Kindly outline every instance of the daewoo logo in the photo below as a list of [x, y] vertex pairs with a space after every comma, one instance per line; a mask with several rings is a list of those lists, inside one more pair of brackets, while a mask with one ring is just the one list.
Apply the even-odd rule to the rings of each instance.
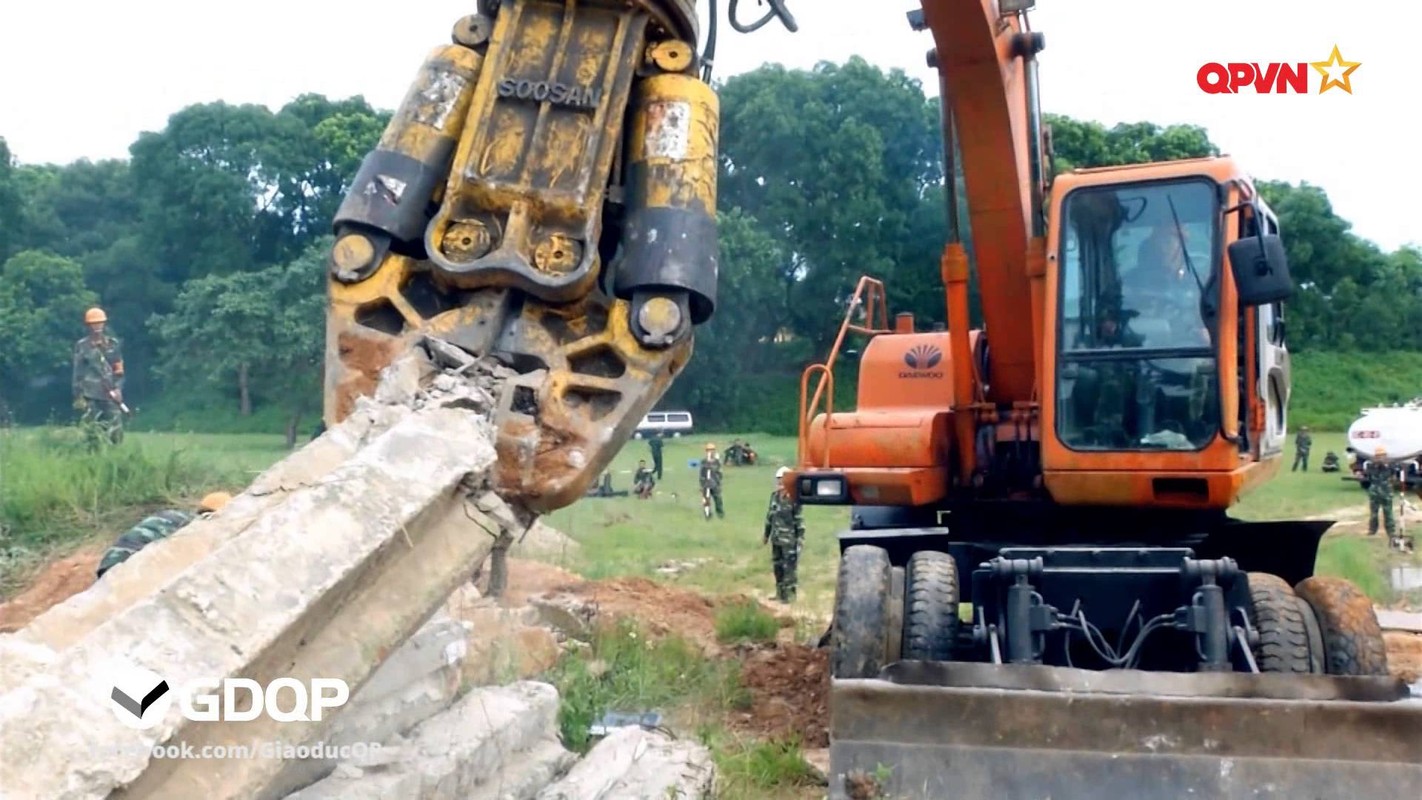
[[907, 351], [903, 356], [903, 360], [908, 369], [899, 373], [899, 378], [943, 378], [943, 373], [938, 371], [931, 370], [942, 361], [942, 350], [936, 346], [928, 344], [920, 344]]

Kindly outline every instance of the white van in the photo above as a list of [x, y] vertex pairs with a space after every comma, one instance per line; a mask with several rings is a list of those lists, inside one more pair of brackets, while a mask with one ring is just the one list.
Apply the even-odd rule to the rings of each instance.
[[652, 412], [646, 415], [634, 432], [634, 438], [640, 439], [645, 438], [654, 431], [659, 431], [665, 436], [677, 437], [691, 433], [693, 429], [693, 418], [689, 411], [665, 411], [663, 412]]

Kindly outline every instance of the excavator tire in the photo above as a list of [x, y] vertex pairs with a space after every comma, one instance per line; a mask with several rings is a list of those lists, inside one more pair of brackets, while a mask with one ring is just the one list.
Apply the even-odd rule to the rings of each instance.
[[869, 545], [854, 545], [845, 550], [840, 559], [831, 640], [831, 671], [834, 678], [875, 678], [888, 659], [889, 635], [891, 624], [890, 602], [892, 594], [892, 572], [889, 557], [884, 549]]
[[1262, 673], [1312, 673], [1314, 660], [1310, 650], [1310, 637], [1304, 613], [1294, 592], [1283, 579], [1268, 573], [1250, 572], [1248, 576], [1252, 606], [1250, 622], [1259, 634], [1259, 643], [1254, 649], [1254, 658]]
[[942, 661], [950, 660], [959, 622], [958, 612], [959, 586], [955, 560], [949, 554], [933, 551], [921, 551], [913, 554], [906, 569], [903, 647], [903, 658], [907, 660]]
[[889, 622], [887, 644], [887, 662], [892, 662], [900, 658], [904, 650], [906, 604], [905, 600], [906, 578], [906, 571], [904, 567], [891, 567], [891, 590], [889, 606]]
[[1311, 674], [1322, 675], [1327, 674], [1327, 668], [1324, 645], [1321, 628], [1317, 616], [1307, 601], [1296, 594], [1296, 602], [1303, 616], [1309, 639]]
[[1327, 674], [1341, 676], [1385, 676], [1389, 674], [1386, 647], [1371, 601], [1350, 582], [1336, 577], [1314, 576], [1298, 583], [1296, 593], [1308, 603], [1317, 616], [1322, 635]]

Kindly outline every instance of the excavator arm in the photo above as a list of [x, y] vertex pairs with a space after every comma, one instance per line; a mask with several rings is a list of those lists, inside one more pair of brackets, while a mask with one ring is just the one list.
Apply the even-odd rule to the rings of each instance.
[[[480, 2], [479, 11], [455, 22], [451, 43], [432, 50], [375, 148], [365, 159], [333, 221], [336, 238], [330, 257], [324, 417], [329, 426], [349, 416], [357, 398], [373, 393], [381, 370], [428, 335], [500, 364], [506, 378], [497, 390], [497, 487], [504, 496], [540, 513], [555, 510], [580, 498], [690, 359], [695, 329], [715, 313], [717, 278], [716, 192], [718, 103], [708, 83], [717, 17], [713, 2], [706, 52], [697, 53], [698, 25], [694, 0], [510, 0]], [[742, 24], [731, 1], [732, 27], [749, 33], [777, 17], [793, 31], [795, 20], [778, 0], [758, 22]]]

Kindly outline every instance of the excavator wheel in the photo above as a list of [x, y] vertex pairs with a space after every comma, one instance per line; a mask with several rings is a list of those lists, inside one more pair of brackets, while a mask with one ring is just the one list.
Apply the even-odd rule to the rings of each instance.
[[1327, 674], [1341, 676], [1385, 676], [1389, 674], [1386, 645], [1371, 601], [1350, 582], [1336, 577], [1314, 576], [1300, 582], [1296, 588], [1297, 595], [1306, 601], [1317, 616], [1322, 636]]
[[903, 658], [907, 660], [942, 661], [950, 660], [959, 624], [958, 607], [959, 599], [959, 586], [955, 560], [949, 554], [933, 551], [919, 551], [910, 558], [906, 571], [903, 640]]
[[1309, 631], [1305, 613], [1295, 593], [1283, 579], [1268, 573], [1251, 572], [1247, 574], [1252, 604], [1250, 622], [1259, 634], [1259, 641], [1254, 650], [1253, 655], [1260, 671], [1266, 673], [1313, 673], [1316, 660], [1312, 652]]
[[892, 567], [891, 574], [887, 647], [887, 662], [891, 662], [901, 657], [906, 639], [905, 617], [907, 610], [905, 594], [906, 588], [906, 571], [904, 567]]
[[884, 549], [869, 545], [854, 545], [845, 550], [840, 560], [831, 635], [831, 671], [834, 678], [874, 678], [889, 660], [889, 631], [891, 626], [892, 570], [888, 555]]
[[1295, 594], [1296, 602], [1303, 616], [1309, 639], [1311, 674], [1327, 675], [1327, 666], [1321, 628], [1317, 616], [1307, 601]]

